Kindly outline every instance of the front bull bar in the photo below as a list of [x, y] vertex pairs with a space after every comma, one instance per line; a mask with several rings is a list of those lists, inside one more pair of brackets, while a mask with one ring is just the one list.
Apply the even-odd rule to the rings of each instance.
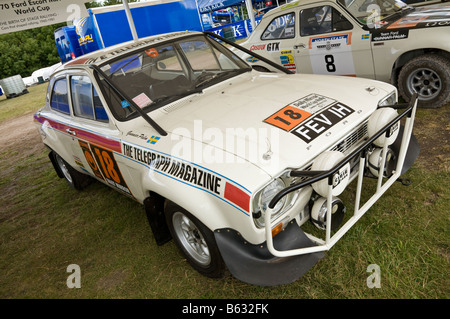
[[[369, 209], [400, 176], [403, 172], [403, 168], [411, 139], [417, 104], [417, 94], [413, 94], [408, 106], [405, 111], [390, 122], [362, 145], [348, 155], [331, 169], [327, 171], [321, 171], [312, 177], [300, 183], [289, 186], [276, 194], [269, 204], [268, 209], [265, 215], [265, 235], [268, 249], [270, 253], [277, 257], [287, 257], [325, 251], [330, 250], [339, 240]], [[305, 233], [311, 240], [317, 244], [316, 246], [307, 247], [289, 250], [281, 251], [274, 248], [272, 234], [272, 225], [270, 221], [272, 210], [280, 199], [292, 192], [312, 184], [328, 177], [327, 209], [326, 220], [326, 236], [325, 240], [316, 237], [310, 234]], [[391, 176], [383, 183], [383, 173], [386, 161], [388, 144], [388, 139], [386, 138], [383, 146], [382, 159], [378, 174], [376, 191], [366, 202], [361, 208], [360, 206], [362, 184], [365, 170], [367, 150], [377, 138], [384, 134], [388, 137], [390, 132], [390, 128], [398, 122], [405, 117], [406, 117], [401, 143], [395, 170]], [[331, 236], [332, 204], [332, 197], [333, 177], [342, 167], [348, 163], [358, 155], [360, 156], [357, 178], [356, 195], [353, 216]]]

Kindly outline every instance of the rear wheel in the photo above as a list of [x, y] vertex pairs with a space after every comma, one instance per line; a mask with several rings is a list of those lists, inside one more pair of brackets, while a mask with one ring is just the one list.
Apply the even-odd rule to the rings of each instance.
[[399, 92], [407, 102], [410, 98], [416, 91], [418, 94], [419, 102], [419, 106], [425, 108], [438, 108], [450, 101], [450, 61], [444, 57], [434, 54], [426, 54], [415, 58], [406, 63], [401, 70], [399, 75], [398, 82]]
[[88, 176], [77, 171], [73, 168], [60, 156], [57, 153], [53, 152], [52, 155], [54, 159], [54, 162], [56, 166], [55, 169], [59, 170], [59, 176], [65, 179], [69, 185], [73, 188], [78, 190], [82, 190], [92, 182], [92, 179]]
[[166, 202], [165, 209], [166, 220], [173, 239], [178, 247], [192, 267], [203, 275], [213, 278], [221, 278], [224, 274], [225, 266], [216, 243], [213, 232], [200, 222], [196, 217], [177, 205], [171, 202]]

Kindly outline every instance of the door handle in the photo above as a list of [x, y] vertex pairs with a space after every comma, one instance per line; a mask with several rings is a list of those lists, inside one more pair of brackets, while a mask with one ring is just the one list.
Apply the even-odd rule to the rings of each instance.
[[75, 131], [68, 128], [67, 130], [66, 128], [66, 131], [67, 133], [75, 136], [76, 134], [76, 132]]
[[302, 49], [306, 48], [306, 45], [303, 43], [299, 43], [301, 44], [294, 45], [294, 47], [292, 48], [297, 49]]

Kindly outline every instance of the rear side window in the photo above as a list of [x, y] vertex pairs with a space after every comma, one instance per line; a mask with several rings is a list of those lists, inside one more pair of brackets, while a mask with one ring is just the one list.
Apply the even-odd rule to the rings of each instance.
[[105, 121], [109, 120], [96, 90], [91, 81], [89, 77], [85, 76], [71, 76], [71, 90], [72, 100], [74, 115], [76, 116], [93, 120]]
[[274, 18], [264, 31], [261, 39], [263, 40], [282, 39], [295, 38], [295, 13], [289, 13], [284, 15]]
[[50, 105], [52, 109], [56, 110], [65, 114], [70, 115], [70, 110], [68, 101], [68, 97], [67, 82], [66, 78], [62, 78], [55, 81], [51, 97]]

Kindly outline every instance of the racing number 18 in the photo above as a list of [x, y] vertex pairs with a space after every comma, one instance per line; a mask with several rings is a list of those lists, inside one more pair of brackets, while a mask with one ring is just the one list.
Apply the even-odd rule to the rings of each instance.
[[107, 151], [103, 150], [101, 150], [98, 148], [94, 148], [96, 156], [98, 159], [106, 178], [114, 180], [117, 184], [121, 182], [121, 180], [114, 166], [115, 166], [113, 161]]
[[290, 105], [288, 105], [263, 121], [280, 128], [284, 130], [289, 131], [295, 127], [304, 120], [312, 114], [303, 110]]
[[102, 148], [98, 146], [79, 140], [79, 143], [82, 149], [88, 163], [94, 174], [99, 178], [103, 180], [105, 178], [108, 183], [119, 188], [129, 194], [128, 188], [123, 178], [119, 168], [113, 154], [110, 150]]

